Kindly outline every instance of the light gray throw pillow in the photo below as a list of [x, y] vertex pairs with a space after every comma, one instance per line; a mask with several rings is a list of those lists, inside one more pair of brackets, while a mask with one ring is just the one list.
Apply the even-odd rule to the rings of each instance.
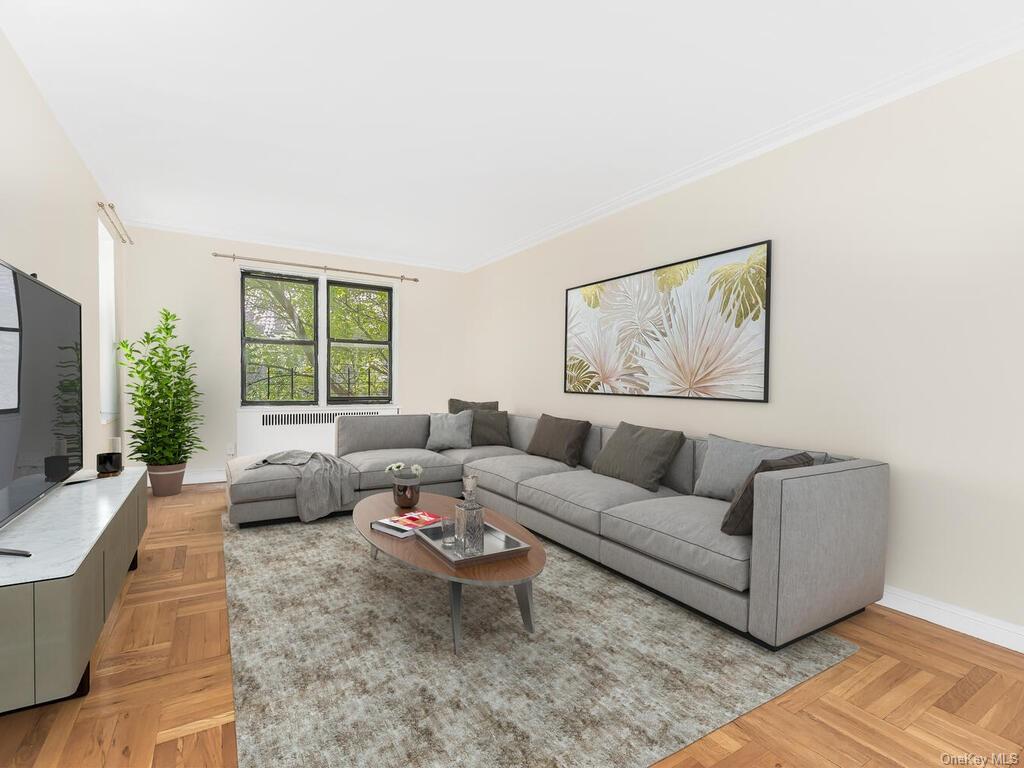
[[454, 448], [472, 448], [472, 430], [474, 413], [471, 409], [456, 414], [434, 413], [430, 414], [430, 431], [426, 446], [427, 450], [437, 451]]
[[[793, 449], [766, 446], [737, 441], [711, 434], [707, 441], [707, 448], [700, 474], [694, 488], [694, 495], [732, 501], [751, 474], [764, 460], [779, 459], [790, 456], [798, 452]], [[824, 462], [825, 454], [811, 452], [815, 465]]]

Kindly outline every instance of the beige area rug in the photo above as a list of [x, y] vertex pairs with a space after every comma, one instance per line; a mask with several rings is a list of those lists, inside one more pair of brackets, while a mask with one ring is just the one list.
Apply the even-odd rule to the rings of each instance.
[[383, 554], [375, 561], [348, 516], [305, 525], [297, 522], [239, 530], [225, 521], [225, 551], [239, 759], [243, 768], [270, 766], [438, 766], [544, 766], [645, 767], [849, 656], [856, 646], [825, 632], [774, 654], [564, 548], [546, 542], [549, 563], [534, 585], [536, 634], [525, 633], [512, 589], [465, 588], [463, 595], [463, 650], [452, 656], [447, 583], [412, 571]]

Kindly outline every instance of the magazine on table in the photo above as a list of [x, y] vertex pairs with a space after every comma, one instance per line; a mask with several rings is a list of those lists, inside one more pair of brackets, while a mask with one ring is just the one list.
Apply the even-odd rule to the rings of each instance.
[[439, 515], [418, 508], [406, 513], [378, 520], [371, 523], [371, 529], [400, 538], [406, 538], [414, 535], [417, 529], [436, 523], [442, 519]]

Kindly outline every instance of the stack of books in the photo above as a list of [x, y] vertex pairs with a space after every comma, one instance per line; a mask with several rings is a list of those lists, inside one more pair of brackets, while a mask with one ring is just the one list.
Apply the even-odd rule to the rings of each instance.
[[434, 524], [441, 520], [440, 516], [418, 508], [407, 513], [378, 520], [371, 523], [371, 529], [399, 538], [406, 538], [414, 535], [417, 529]]

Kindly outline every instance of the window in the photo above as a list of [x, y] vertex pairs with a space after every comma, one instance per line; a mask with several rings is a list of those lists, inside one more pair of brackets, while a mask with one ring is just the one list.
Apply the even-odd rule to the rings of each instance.
[[242, 400], [243, 404], [318, 404], [317, 372], [317, 351], [318, 283], [315, 278], [303, 278], [254, 272], [242, 272]]
[[116, 291], [114, 240], [102, 221], [98, 221], [98, 288], [99, 322], [100, 398], [101, 423], [109, 423], [117, 420], [120, 410], [119, 382], [117, 356]]
[[350, 283], [327, 281], [328, 388], [328, 402], [333, 404], [358, 402], [369, 403], [391, 402], [392, 390], [392, 288]]

